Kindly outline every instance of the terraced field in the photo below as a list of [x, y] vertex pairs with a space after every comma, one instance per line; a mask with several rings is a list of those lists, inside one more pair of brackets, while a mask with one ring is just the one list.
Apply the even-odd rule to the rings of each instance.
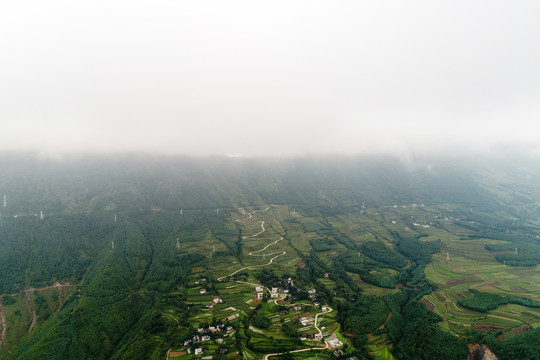
[[[518, 295], [537, 300], [540, 299], [540, 267], [532, 268], [520, 268], [506, 266], [495, 261], [494, 255], [485, 249], [484, 244], [502, 242], [494, 240], [482, 239], [469, 240], [447, 239], [442, 242], [441, 253], [434, 255], [431, 264], [427, 266], [425, 271], [427, 279], [439, 287], [435, 292], [424, 297], [436, 313], [443, 317], [442, 328], [459, 335], [465, 335], [472, 326], [477, 330], [485, 331], [502, 329], [510, 331], [524, 325], [534, 327], [540, 326], [540, 310], [519, 305], [510, 304], [501, 306], [487, 313], [481, 313], [463, 308], [458, 304], [458, 300], [474, 296], [468, 289], [475, 289], [485, 292], [506, 295]], [[450, 257], [447, 261], [447, 252]]]

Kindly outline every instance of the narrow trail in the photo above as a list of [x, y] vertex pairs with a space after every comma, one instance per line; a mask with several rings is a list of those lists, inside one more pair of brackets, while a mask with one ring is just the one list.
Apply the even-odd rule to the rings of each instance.
[[25, 295], [26, 295], [27, 301], [32, 313], [32, 321], [29, 328], [28, 333], [30, 337], [31, 333], [37, 322], [37, 319], [36, 312], [34, 304], [31, 293], [35, 291], [42, 291], [44, 290], [62, 287], [76, 286], [73, 284], [68, 283], [62, 284], [58, 282], [55, 282], [55, 284], [50, 286], [43, 287], [37, 288], [32, 287], [24, 289]]
[[392, 315], [392, 312], [390, 311], [387, 317], [382, 325], [378, 328], [379, 330], [384, 328]]
[[55, 282], [55, 284], [50, 286], [42, 287], [38, 288], [30, 287], [23, 290], [26, 292], [37, 291], [41, 291], [49, 289], [57, 288], [62, 287], [76, 286], [76, 284], [66, 283], [62, 284], [58, 282]]
[[2, 299], [0, 298], [0, 312], [1, 330], [2, 328], [0, 335], [0, 352], [2, 347], [4, 347], [11, 355], [11, 351], [7, 348], [6, 331], [7, 333], [7, 321], [5, 317], [3, 304], [1, 301]]
[[[267, 266], [273, 263], [275, 259], [286, 254], [286, 251], [270, 253], [271, 254], [257, 254], [265, 250], [269, 247], [276, 244], [284, 238], [280, 236], [280, 238], [262, 248], [262, 249], [250, 252], [247, 256], [270, 256], [275, 255], [270, 259], [268, 263], [264, 264], [246, 266], [235, 271], [227, 275], [217, 278], [218, 282], [228, 277], [230, 277], [241, 271], [248, 269]], [[253, 217], [252, 213], [261, 212], [266, 212], [274, 205], [270, 205], [263, 210], [256, 210], [249, 212], [247, 218], [236, 219], [235, 221], [240, 222], [246, 222]], [[261, 224], [261, 231], [253, 235], [247, 235], [242, 237], [243, 239], [252, 238], [256, 237], [262, 234], [266, 231], [265, 226], [264, 228], [265, 221], [260, 221], [257, 223]]]
[[36, 324], [37, 320], [35, 308], [34, 304], [30, 290], [25, 290], [26, 297], [32, 313], [32, 321], [28, 331], [28, 336], [30, 336], [33, 329]]
[[174, 320], [177, 324], [178, 327], [181, 327], [180, 322], [172, 315], [168, 313], [162, 312], [162, 314], [168, 316]]

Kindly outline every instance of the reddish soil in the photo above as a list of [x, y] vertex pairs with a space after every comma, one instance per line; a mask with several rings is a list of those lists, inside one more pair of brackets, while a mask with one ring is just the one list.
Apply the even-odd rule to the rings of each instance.
[[395, 288], [398, 289], [402, 289], [406, 287], [402, 284], [400, 283], [398, 283]]
[[182, 356], [187, 354], [187, 352], [186, 351], [180, 352], [175, 352], [171, 351], [168, 356], [169, 358], [173, 358]]
[[388, 321], [392, 315], [392, 312], [390, 311], [385, 321], [384, 322], [378, 329], [383, 329]]
[[355, 284], [357, 284], [359, 286], [368, 286], [369, 284], [359, 279], [355, 279], [357, 280], [354, 280]]
[[444, 302], [446, 299], [437, 291], [435, 291], [435, 295], [440, 301]]
[[514, 335], [519, 335], [532, 329], [529, 325], [523, 325], [513, 330]]
[[506, 326], [504, 326], [489, 324], [476, 323], [475, 325], [474, 323], [474, 329], [478, 331], [485, 332], [500, 330], [505, 330], [509, 328]]
[[425, 305], [427, 309], [432, 310], [434, 309], [434, 305], [430, 303], [430, 302], [423, 298], [422, 298], [418, 300], [418, 302], [423, 304]]
[[454, 286], [465, 283], [476, 282], [483, 280], [476, 276], [466, 276], [468, 277], [464, 277], [448, 281], [447, 284], [449, 286]]

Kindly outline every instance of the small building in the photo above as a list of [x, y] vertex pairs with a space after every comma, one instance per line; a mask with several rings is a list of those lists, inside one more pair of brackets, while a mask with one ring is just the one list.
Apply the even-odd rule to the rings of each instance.
[[302, 325], [305, 326], [312, 324], [314, 322], [314, 318], [310, 317], [303, 317], [299, 320]]
[[214, 297], [213, 301], [214, 301], [215, 304], [221, 303], [224, 301], [219, 297]]
[[215, 340], [217, 344], [223, 343], [224, 339], [223, 338], [219, 338]]
[[314, 340], [317, 341], [322, 341], [323, 337], [321, 333], [317, 333], [316, 335], [315, 333]]
[[277, 293], [278, 292], [278, 288], [273, 287], [271, 290], [272, 293]]
[[310, 294], [315, 294], [316, 292], [316, 290], [314, 289], [309, 289], [308, 292]]
[[257, 293], [257, 299], [263, 299], [264, 294], [261, 292], [259, 293]]
[[263, 287], [261, 286], [256, 286], [256, 292], [262, 292], [263, 291]]
[[196, 348], [195, 351], [195, 355], [199, 355], [203, 354], [203, 349], [201, 348]]
[[206, 335], [202, 336], [201, 340], [202, 342], [209, 341], [211, 340], [210, 336]]
[[202, 288], [201, 290], [200, 288], [200, 294], [205, 294], [206, 293], [206, 289]]
[[272, 292], [271, 294], [271, 298], [275, 298], [279, 297], [279, 295], [276, 291], [276, 293]]
[[333, 334], [327, 338], [326, 341], [329, 347], [329, 348], [333, 349], [335, 348], [339, 348], [343, 346], [343, 343], [338, 339], [336, 334], [335, 333], [331, 333]]

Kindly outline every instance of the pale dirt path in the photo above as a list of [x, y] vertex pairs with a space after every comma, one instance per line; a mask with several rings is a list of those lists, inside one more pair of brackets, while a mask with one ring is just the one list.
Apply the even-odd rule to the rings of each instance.
[[182, 327], [181, 326], [178, 320], [172, 315], [168, 313], [162, 312], [163, 315], [166, 315], [173, 319], [177, 324], [178, 327]]
[[73, 284], [68, 283], [62, 284], [58, 282], [55, 282], [55, 284], [51, 286], [36, 288], [33, 287], [27, 288], [24, 291], [26, 295], [28, 303], [30, 307], [32, 314], [32, 320], [28, 333], [29, 337], [31, 333], [36, 324], [37, 320], [35, 307], [34, 304], [31, 293], [35, 291], [41, 291], [49, 289], [57, 288], [61, 287], [76, 286]]
[[5, 317], [3, 304], [2, 303], [2, 298], [0, 298], [0, 318], [2, 329], [1, 333], [0, 334], [0, 350], [2, 346], [3, 347], [11, 354], [11, 352], [7, 347], [6, 335], [7, 329], [7, 321]]
[[[296, 353], [314, 350], [325, 350], [329, 348], [329, 344], [325, 342], [325, 347], [307, 348], [297, 350], [293, 350], [288, 352], [280, 353], [266, 354], [263, 358], [263, 360], [268, 360], [269, 357], [287, 354], [288, 353]], [[319, 315], [324, 315], [329, 313], [334, 310], [326, 306], [329, 310], [316, 314], [315, 321], [314, 323], [315, 327], [321, 336], [322, 336], [322, 332], [318, 327], [317, 323]]]
[[[268, 263], [259, 265], [246, 266], [231, 273], [231, 274], [227, 275], [217, 278], [218, 282], [237, 273], [244, 270], [259, 267], [267, 266], [273, 263], [275, 259], [286, 254], [286, 251], [268, 254], [258, 255], [253, 255], [265, 250], [270, 246], [277, 244], [277, 242], [283, 240], [283, 236], [279, 239], [259, 250], [248, 253], [249, 256], [263, 256], [270, 255], [268, 256], [276, 255], [270, 259]], [[234, 221], [240, 222], [244, 222], [247, 220], [252, 218], [252, 214], [256, 212], [267, 212], [269, 208], [276, 205], [271, 205], [262, 210], [256, 210], [248, 213], [248, 219], [237, 219]], [[266, 230], [264, 226], [265, 221], [260, 221], [261, 227], [261, 231], [253, 235], [246, 235], [241, 238], [246, 238], [255, 237], [265, 232]]]
[[329, 313], [333, 311], [332, 310], [330, 307], [326, 306], [327, 310], [320, 313], [316, 314], [314, 325], [316, 329], [322, 337], [322, 332], [319, 328], [317, 324], [318, 318], [320, 315], [324, 315]]
[[37, 288], [32, 287], [24, 289], [24, 291], [30, 292], [31, 291], [41, 291], [54, 288], [63, 287], [76, 286], [76, 284], [66, 283], [62, 284], [58, 282], [55, 282], [55, 284], [50, 286], [43, 287]]
[[29, 337], [37, 321], [35, 308], [32, 297], [31, 290], [25, 290], [26, 297], [32, 313], [32, 321], [28, 331], [28, 335]]

